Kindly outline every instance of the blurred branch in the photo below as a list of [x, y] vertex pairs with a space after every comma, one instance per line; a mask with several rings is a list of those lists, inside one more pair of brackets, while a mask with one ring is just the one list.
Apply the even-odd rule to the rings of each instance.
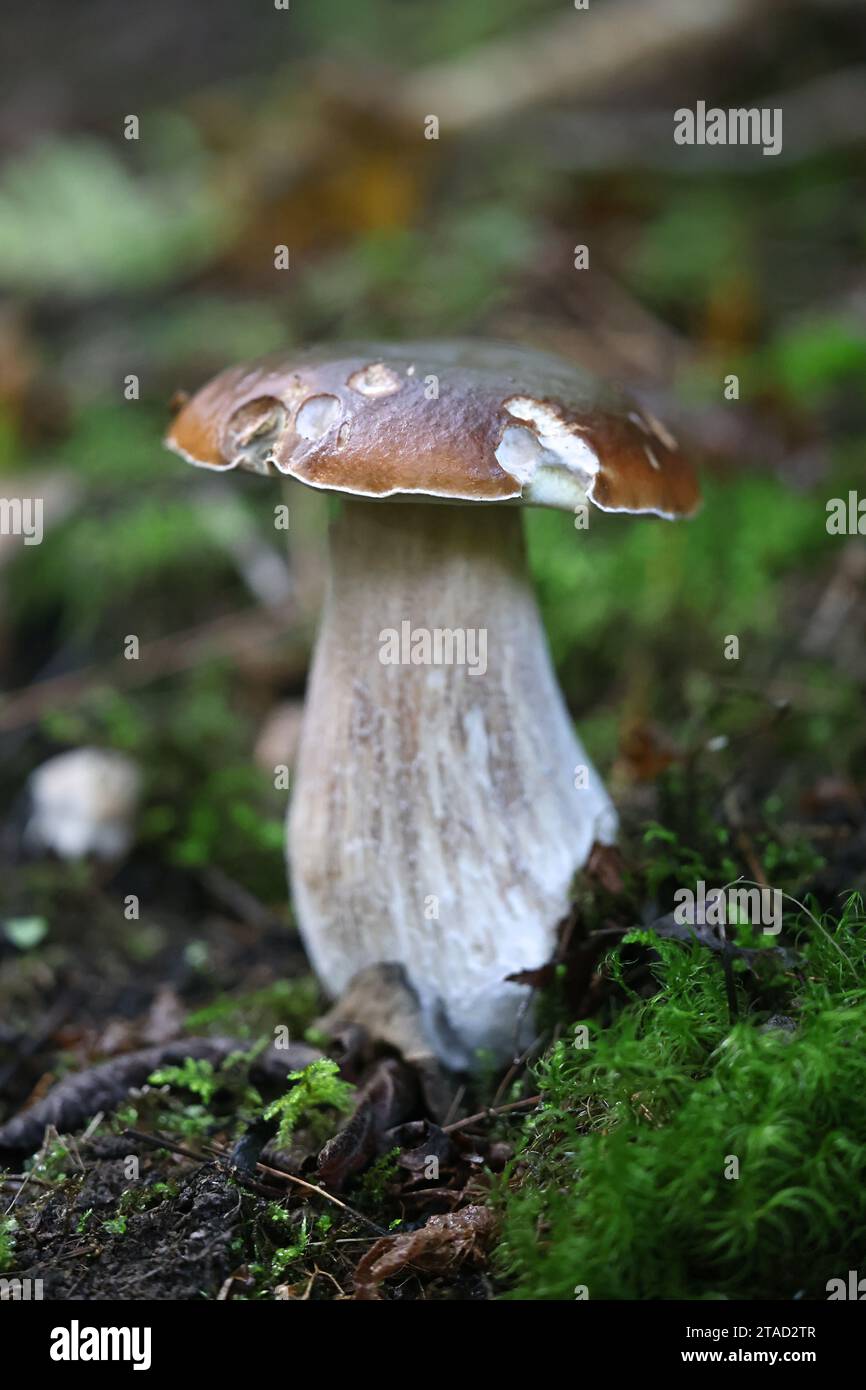
[[[804, 441], [799, 447], [787, 436], [782, 421], [765, 411], [744, 402], [733, 412], [728, 405], [703, 400], [693, 405], [686, 404], [676, 386], [677, 375], [695, 358], [682, 339], [650, 315], [641, 316], [636, 302], [632, 329], [627, 318], [611, 327], [603, 321], [572, 324], [543, 315], [514, 312], [496, 319], [496, 332], [500, 336], [558, 353], [599, 375], [626, 382], [630, 393], [641, 405], [666, 422], [681, 443], [711, 471], [725, 477], [742, 470], [776, 473], [792, 485], [810, 487], [827, 474], [831, 456], [824, 443]], [[623, 291], [622, 307], [627, 308], [629, 296]]]
[[762, 16], [778, 17], [793, 8], [792, 0], [611, 0], [605, 5], [578, 12], [570, 5], [567, 13], [506, 38], [491, 42], [466, 56], [426, 67], [398, 83], [389, 101], [395, 113], [408, 122], [421, 123], [428, 114], [437, 114], [446, 130], [459, 131], [513, 115], [530, 106], [565, 99], [573, 102], [608, 94], [613, 84], [630, 78], [644, 79], [660, 67], [687, 62], [739, 35], [750, 34]]
[[[236, 660], [264, 645], [286, 641], [286, 631], [293, 612], [285, 609], [279, 614], [250, 608], [142, 645], [140, 659], [136, 661], [120, 658], [103, 666], [90, 666], [78, 671], [43, 680], [11, 694], [0, 702], [0, 734], [37, 722], [49, 709], [73, 704], [91, 691], [108, 684], [115, 688], [139, 685], [189, 670], [206, 663], [231, 657]], [[298, 670], [302, 671], [306, 658], [306, 648], [302, 660], [299, 655]]]
[[595, 264], [590, 275], [574, 276], [563, 285], [551, 267], [570, 263], [569, 240], [552, 237], [545, 252], [528, 272], [520, 294], [511, 305], [500, 311], [489, 325], [492, 333], [560, 353], [600, 376], [652, 383], [671, 383], [693, 358], [693, 348], [686, 339], [636, 298], [627, 287]]
[[[641, 168], [684, 173], [706, 170], [766, 174], [768, 166], [764, 159], [756, 159], [754, 146], [675, 146], [672, 139], [672, 111], [656, 109], [611, 111], [582, 109], [578, 112], [540, 114], [522, 131], [555, 167], [572, 171], [606, 170], [638, 163]], [[866, 127], [866, 66], [857, 66], [823, 76], [793, 90], [774, 93], [749, 102], [752, 107], [783, 110], [784, 138], [782, 149], [772, 159], [772, 167], [793, 165], [828, 150], [864, 142]]]

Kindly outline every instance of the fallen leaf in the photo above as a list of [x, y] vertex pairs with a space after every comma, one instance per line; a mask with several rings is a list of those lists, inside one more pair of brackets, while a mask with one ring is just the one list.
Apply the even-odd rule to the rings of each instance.
[[385, 1134], [417, 1111], [419, 1102], [418, 1084], [413, 1070], [406, 1064], [394, 1058], [385, 1058], [376, 1063], [372, 1073], [361, 1087], [355, 1112], [339, 1132], [325, 1144], [319, 1155], [316, 1175], [332, 1191], [340, 1191], [351, 1175], [360, 1171], [389, 1147]]
[[376, 1242], [361, 1260], [356, 1268], [354, 1278], [356, 1300], [377, 1300], [380, 1296], [378, 1291], [383, 1281], [409, 1268], [427, 1273], [440, 1273], [465, 1262], [482, 1263], [494, 1236], [495, 1218], [490, 1208], [470, 1204], [455, 1213], [432, 1215], [423, 1227], [413, 1232], [383, 1238]]
[[505, 977], [506, 981], [536, 989], [542, 989], [551, 985], [556, 976], [556, 962], [549, 962], [541, 966], [511, 973]]

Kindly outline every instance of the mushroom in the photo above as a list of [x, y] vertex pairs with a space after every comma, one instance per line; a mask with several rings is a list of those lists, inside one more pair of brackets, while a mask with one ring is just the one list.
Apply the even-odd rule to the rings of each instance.
[[167, 446], [197, 466], [279, 474], [342, 496], [341, 514], [331, 526], [329, 583], [309, 681], [288, 828], [288, 859], [299, 926], [314, 967], [328, 993], [338, 996], [359, 971], [380, 961], [401, 964], [418, 995], [433, 1048], [449, 1067], [471, 1067], [481, 1050], [503, 1059], [525, 1040], [527, 987], [506, 978], [549, 961], [575, 876], [596, 842], [611, 843], [616, 833], [616, 812], [576, 733], [557, 684], [526, 564], [519, 505], [648, 514], [671, 519], [692, 514], [699, 504], [695, 477], [666, 429], [634, 404], [558, 357], [513, 345], [467, 341], [338, 347], [295, 356], [280, 355], [221, 373], [184, 405], [171, 426]]
[[91, 857], [108, 862], [119, 861], [129, 852], [134, 840], [136, 819], [142, 788], [142, 771], [131, 758], [117, 751], [92, 747], [81, 747], [63, 752], [42, 763], [30, 776], [27, 787], [30, 802], [29, 815], [24, 832], [24, 844], [34, 852], [50, 851], [66, 861]]

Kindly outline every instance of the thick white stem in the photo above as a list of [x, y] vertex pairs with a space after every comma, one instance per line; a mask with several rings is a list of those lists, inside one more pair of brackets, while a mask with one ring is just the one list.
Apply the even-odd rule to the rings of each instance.
[[[310, 679], [289, 824], [289, 854], [297, 918], [314, 967], [328, 990], [337, 995], [360, 968], [378, 961], [401, 962], [420, 996], [433, 1046], [453, 1066], [471, 1065], [479, 1047], [506, 1057], [517, 1044], [525, 988], [504, 982], [508, 974], [542, 965], [551, 957], [557, 924], [568, 909], [570, 884], [595, 839], [610, 840], [616, 825], [611, 804], [574, 731], [555, 679], [542, 626], [526, 570], [520, 516], [516, 508], [347, 503], [331, 537], [332, 570]], [[422, 657], [438, 630], [457, 634], [449, 650], [459, 660], [464, 633], [466, 664], [385, 664], [399, 634], [404, 650]], [[439, 655], [447, 658], [450, 640], [444, 638]]]

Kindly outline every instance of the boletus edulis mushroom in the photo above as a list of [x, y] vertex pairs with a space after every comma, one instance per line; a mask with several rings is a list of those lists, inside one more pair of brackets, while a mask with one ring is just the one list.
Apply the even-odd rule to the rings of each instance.
[[280, 475], [342, 496], [341, 512], [331, 528], [329, 582], [308, 688], [288, 825], [288, 855], [297, 919], [312, 962], [326, 990], [337, 996], [358, 971], [376, 962], [399, 962], [417, 992], [432, 1046], [446, 1064], [471, 1066], [481, 1050], [502, 1059], [516, 1048], [527, 988], [505, 978], [549, 961], [574, 878], [596, 841], [609, 844], [616, 832], [615, 810], [572, 725], [556, 680], [526, 564], [520, 510], [524, 505], [683, 517], [699, 504], [695, 477], [666, 428], [615, 391], [560, 358], [514, 345], [464, 341], [340, 347], [274, 357], [223, 372], [182, 406], [167, 437], [168, 447], [198, 466]]

